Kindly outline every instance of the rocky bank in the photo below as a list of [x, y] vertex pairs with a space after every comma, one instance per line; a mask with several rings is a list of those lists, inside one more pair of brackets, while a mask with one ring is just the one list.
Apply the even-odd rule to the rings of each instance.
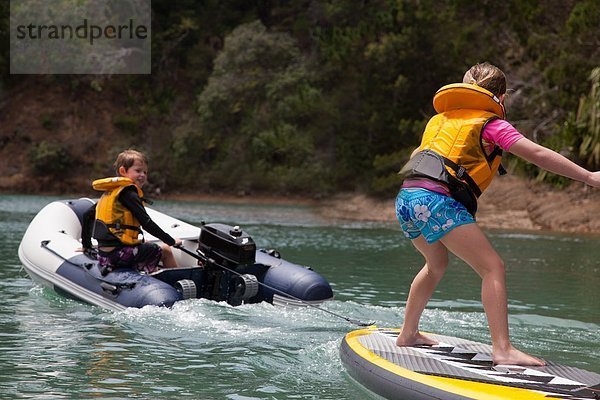
[[[480, 199], [477, 220], [480, 225], [485, 228], [587, 233], [600, 233], [600, 191], [576, 182], [564, 190], [554, 190], [545, 185], [540, 184], [515, 176], [504, 176], [496, 178]], [[321, 214], [326, 217], [360, 220], [383, 221], [395, 221], [394, 199], [378, 200], [361, 195], [344, 194], [322, 202], [317, 206]]]

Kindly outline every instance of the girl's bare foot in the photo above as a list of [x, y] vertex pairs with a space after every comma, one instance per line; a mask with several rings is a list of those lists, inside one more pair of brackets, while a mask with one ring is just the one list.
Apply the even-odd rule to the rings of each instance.
[[401, 331], [396, 340], [396, 345], [402, 347], [402, 346], [425, 345], [437, 345], [438, 342], [418, 332], [414, 334], [405, 334]]
[[543, 366], [547, 364], [544, 361], [520, 351], [511, 346], [507, 351], [501, 351], [493, 350], [493, 361], [495, 365], [503, 364], [504, 365], [510, 365], [533, 366]]

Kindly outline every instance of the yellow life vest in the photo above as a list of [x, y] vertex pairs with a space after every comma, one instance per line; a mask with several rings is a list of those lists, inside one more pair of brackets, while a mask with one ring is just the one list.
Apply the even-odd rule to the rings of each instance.
[[136, 245], [142, 242], [138, 237], [141, 232], [141, 226], [139, 222], [133, 215], [130, 210], [123, 206], [118, 200], [118, 196], [124, 188], [131, 186], [135, 187], [139, 195], [143, 200], [143, 193], [141, 189], [135, 185], [131, 179], [122, 177], [112, 177], [95, 180], [92, 184], [94, 190], [105, 191], [96, 205], [96, 227], [94, 235], [99, 241], [108, 241], [118, 239], [123, 245]]
[[499, 98], [489, 91], [479, 86], [470, 84], [458, 83], [443, 86], [437, 91], [433, 100], [434, 109], [439, 113], [452, 110], [461, 109], [477, 109], [491, 112], [505, 120], [505, 109]]
[[445, 158], [447, 170], [453, 175], [466, 182], [477, 197], [488, 187], [501, 166], [502, 151], [497, 145], [489, 154], [484, 147], [481, 136], [482, 130], [486, 123], [497, 118], [504, 118], [504, 108], [499, 99], [490, 92], [478, 86], [469, 84], [452, 84], [443, 87], [437, 91], [433, 101], [434, 107], [438, 114], [431, 118], [426, 127], [422, 139], [419, 150], [432, 150]]

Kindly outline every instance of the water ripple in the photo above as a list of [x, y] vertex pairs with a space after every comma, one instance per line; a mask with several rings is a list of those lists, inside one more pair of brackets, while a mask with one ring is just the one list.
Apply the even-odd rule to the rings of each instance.
[[[381, 327], [400, 327], [411, 282], [424, 261], [395, 228], [379, 225], [323, 221], [308, 207], [264, 207], [212, 205], [190, 202], [159, 202], [164, 211], [196, 224], [203, 220], [239, 223], [254, 237], [260, 247], [276, 247], [287, 260], [313, 267], [332, 283], [336, 298], [322, 307], [340, 317], [312, 308], [279, 308], [265, 303], [238, 307], [202, 300], [187, 300], [170, 309], [151, 307], [110, 312], [59, 296], [51, 290], [35, 286], [26, 275], [17, 256], [17, 247], [31, 217], [52, 198], [30, 196], [0, 196], [0, 293], [4, 296], [0, 316], [0, 393], [7, 398], [68, 399], [86, 397], [112, 398], [301, 399], [362, 399], [368, 396], [345, 373], [338, 354], [340, 339], [356, 326], [343, 318], [374, 323]], [[511, 339], [517, 347], [549, 360], [600, 372], [600, 308], [597, 240], [569, 235], [516, 235], [494, 232], [489, 237], [507, 262]], [[481, 280], [470, 268], [454, 259], [423, 314], [420, 329], [489, 343], [489, 330], [480, 299]]]

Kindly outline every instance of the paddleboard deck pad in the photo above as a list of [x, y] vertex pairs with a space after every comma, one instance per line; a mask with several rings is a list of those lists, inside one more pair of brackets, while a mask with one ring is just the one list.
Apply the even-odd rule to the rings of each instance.
[[341, 359], [350, 376], [359, 383], [379, 395], [389, 399], [475, 399], [479, 400], [498, 399], [521, 399], [525, 400], [546, 399], [600, 399], [600, 374], [550, 362], [544, 367], [528, 367], [509, 365], [493, 365], [490, 345], [443, 335], [427, 334], [440, 343], [434, 346], [397, 347], [395, 343], [399, 330], [371, 327], [350, 332], [342, 340], [340, 351]]

